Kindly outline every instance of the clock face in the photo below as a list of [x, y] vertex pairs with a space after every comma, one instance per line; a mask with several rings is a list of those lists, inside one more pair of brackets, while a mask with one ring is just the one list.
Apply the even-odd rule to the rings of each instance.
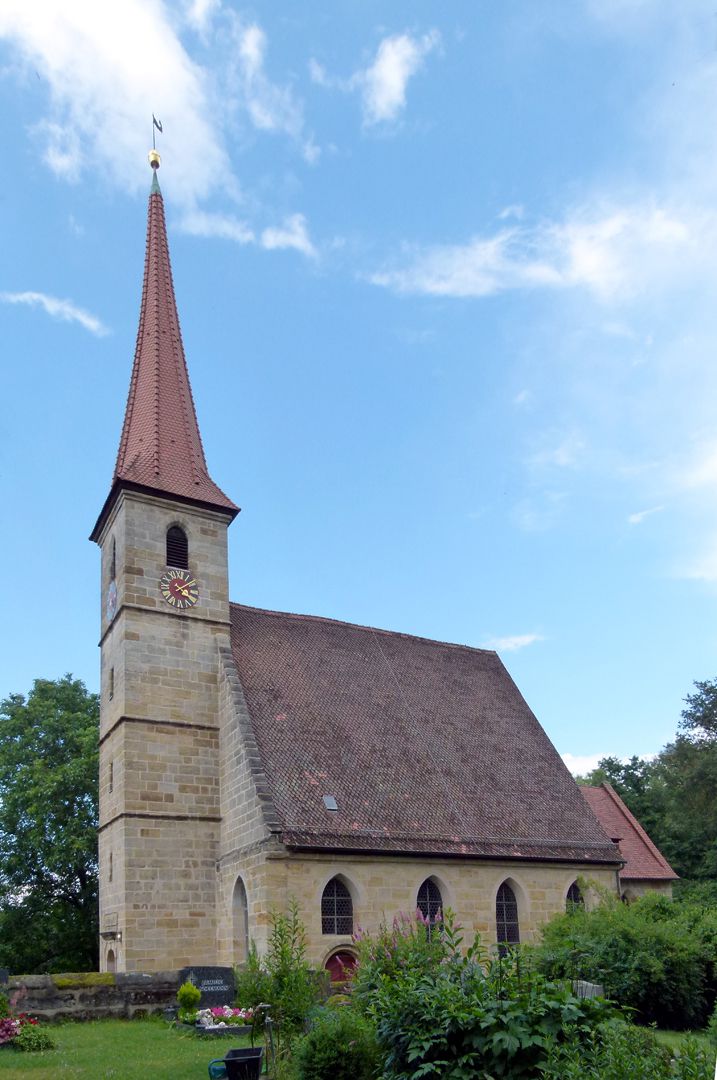
[[113, 578], [108, 587], [106, 608], [108, 622], [113, 619], [117, 609], [117, 587], [116, 582]]
[[198, 587], [196, 580], [189, 571], [181, 569], [169, 569], [160, 577], [159, 586], [163, 597], [169, 605], [180, 610], [188, 608], [196, 604], [199, 598]]

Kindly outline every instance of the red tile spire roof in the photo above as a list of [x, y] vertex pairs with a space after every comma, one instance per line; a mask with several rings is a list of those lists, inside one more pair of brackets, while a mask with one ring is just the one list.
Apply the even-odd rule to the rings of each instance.
[[124, 422], [113, 479], [113, 487], [93, 533], [95, 537], [118, 487], [141, 488], [229, 511], [233, 518], [239, 510], [212, 480], [207, 468], [186, 365], [173, 284], [162, 196], [157, 179], [158, 154], [151, 161], [154, 173], [149, 202], [145, 264], [137, 342]]

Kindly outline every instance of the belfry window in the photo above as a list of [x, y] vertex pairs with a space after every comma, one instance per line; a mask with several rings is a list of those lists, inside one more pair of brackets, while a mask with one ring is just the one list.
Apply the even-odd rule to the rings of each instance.
[[497, 940], [501, 956], [505, 953], [507, 946], [518, 944], [520, 940], [518, 910], [517, 900], [514, 892], [508, 883], [504, 881], [499, 888], [496, 898], [496, 922]]
[[440, 890], [433, 880], [427, 878], [420, 887], [417, 894], [417, 907], [429, 924], [433, 924], [437, 919], [441, 912], [443, 903]]
[[113, 536], [111, 546], [110, 571], [110, 580], [112, 581], [116, 579], [116, 540]]
[[353, 907], [351, 895], [347, 887], [339, 878], [335, 877], [328, 882], [324, 890], [321, 903], [322, 929], [322, 934], [345, 935], [351, 935], [353, 931]]
[[186, 534], [182, 528], [176, 525], [169, 528], [166, 535], [166, 562], [167, 566], [183, 569], [188, 569], [188, 542]]

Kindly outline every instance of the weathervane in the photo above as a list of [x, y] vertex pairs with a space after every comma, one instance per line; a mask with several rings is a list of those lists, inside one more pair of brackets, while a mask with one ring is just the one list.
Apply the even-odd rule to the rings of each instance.
[[153, 128], [152, 126], [153, 147], [148, 156], [151, 167], [155, 171], [159, 168], [161, 161], [160, 156], [156, 149], [156, 139], [155, 130], [157, 130], [161, 133], [163, 133], [163, 127], [161, 122], [152, 113]]

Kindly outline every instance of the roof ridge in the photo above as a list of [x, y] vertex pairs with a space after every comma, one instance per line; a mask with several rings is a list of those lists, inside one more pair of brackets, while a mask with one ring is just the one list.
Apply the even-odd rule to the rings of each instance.
[[258, 613], [274, 617], [288, 618], [299, 621], [307, 621], [325, 623], [346, 627], [392, 638], [402, 638], [439, 645], [472, 653], [482, 653], [494, 656], [498, 655], [496, 650], [454, 642], [449, 642], [403, 631], [395, 631], [326, 616], [261, 608], [257, 606], [230, 601], [230, 609], [239, 609]]

